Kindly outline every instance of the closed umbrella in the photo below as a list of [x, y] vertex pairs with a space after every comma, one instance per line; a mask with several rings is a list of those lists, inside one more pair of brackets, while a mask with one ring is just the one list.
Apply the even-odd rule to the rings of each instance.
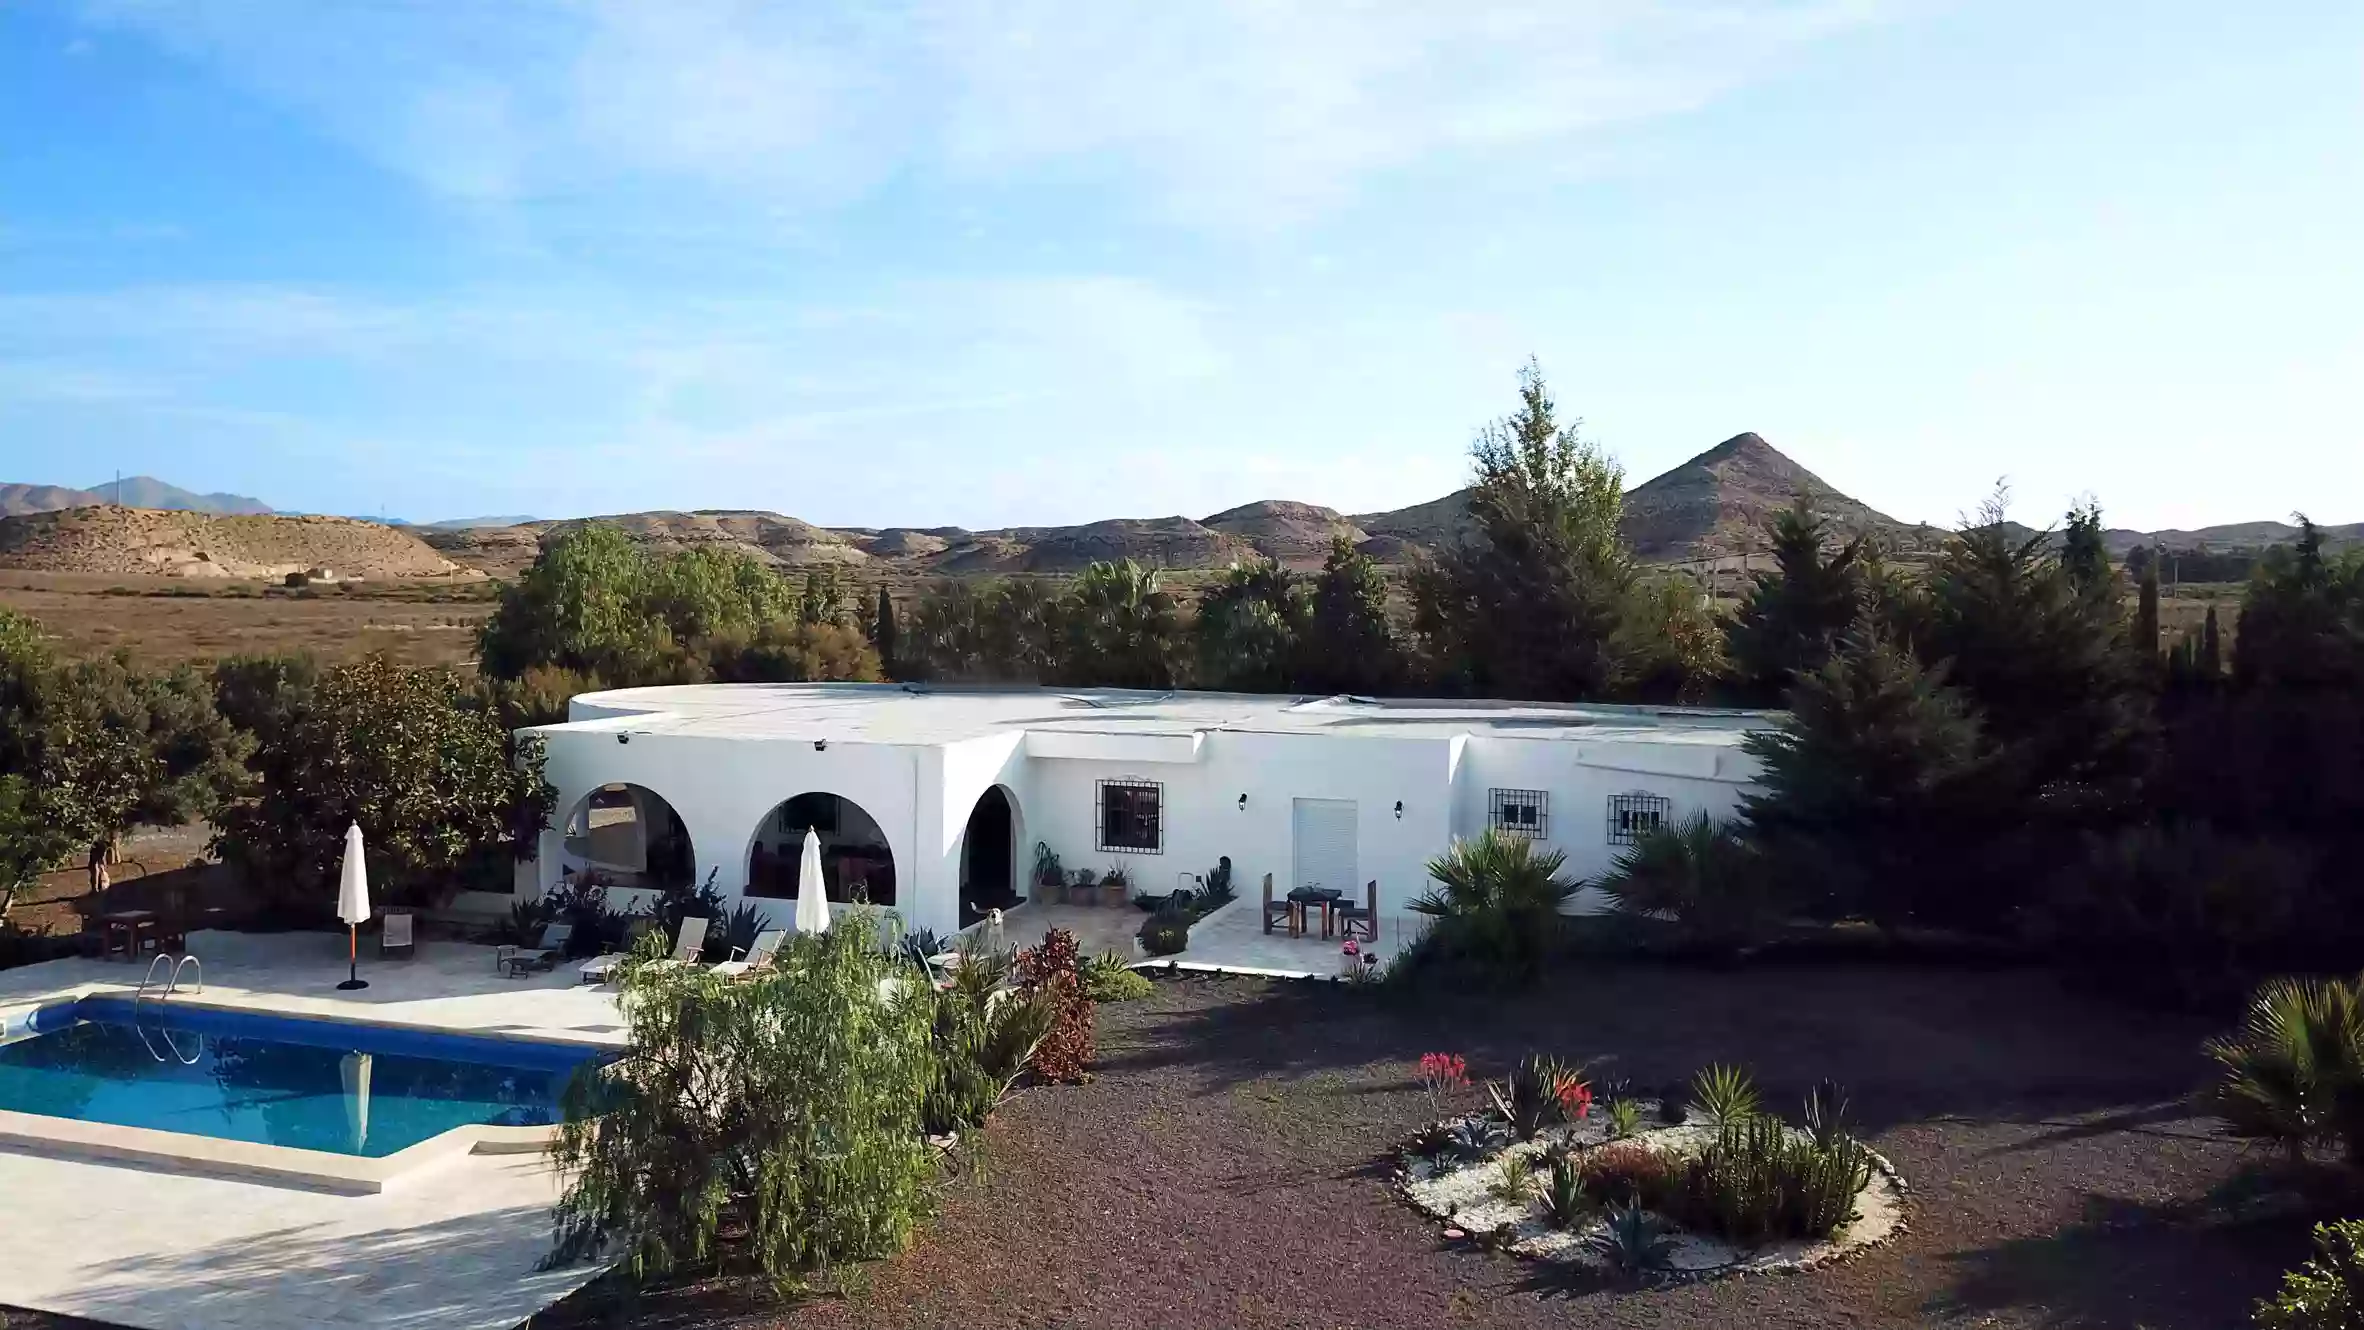
[[357, 990], [368, 987], [368, 982], [359, 980], [357, 974], [357, 927], [369, 919], [371, 911], [368, 893], [363, 835], [358, 823], [350, 824], [346, 834], [340, 880], [338, 916], [349, 928], [349, 979], [336, 986], [341, 990]]
[[357, 1051], [347, 1054], [341, 1061], [340, 1067], [343, 1085], [347, 1121], [354, 1154], [364, 1154], [368, 1130], [373, 1058], [369, 1053]]
[[815, 935], [826, 932], [831, 924], [821, 860], [820, 844], [816, 833], [808, 828], [803, 844], [799, 873], [797, 902], [793, 919], [794, 930], [802, 934]]

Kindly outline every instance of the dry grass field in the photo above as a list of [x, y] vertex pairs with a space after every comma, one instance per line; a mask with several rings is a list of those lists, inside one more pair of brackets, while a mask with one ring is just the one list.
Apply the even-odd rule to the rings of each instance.
[[294, 590], [255, 583], [206, 583], [171, 577], [0, 571], [0, 606], [36, 617], [69, 653], [91, 655], [126, 649], [143, 661], [156, 662], [219, 658], [236, 654], [307, 650], [326, 660], [345, 660], [381, 651], [403, 663], [466, 666], [473, 660], [477, 628], [493, 609], [493, 586], [483, 582], [351, 584]]

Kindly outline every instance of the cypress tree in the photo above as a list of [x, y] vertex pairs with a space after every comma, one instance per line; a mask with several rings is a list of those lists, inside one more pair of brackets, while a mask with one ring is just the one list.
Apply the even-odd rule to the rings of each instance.
[[2134, 628], [2134, 643], [2139, 662], [2147, 669], [2155, 667], [2159, 659], [2160, 645], [2158, 606], [2159, 584], [2155, 559], [2145, 568], [2140, 582], [2137, 615]]
[[2206, 609], [2200, 652], [2199, 667], [2202, 680], [2212, 683], [2221, 677], [2222, 663], [2220, 632], [2216, 608], [2212, 605]]
[[896, 654], [898, 629], [894, 604], [887, 587], [883, 583], [878, 590], [872, 637], [885, 676], [891, 680], [898, 677]]

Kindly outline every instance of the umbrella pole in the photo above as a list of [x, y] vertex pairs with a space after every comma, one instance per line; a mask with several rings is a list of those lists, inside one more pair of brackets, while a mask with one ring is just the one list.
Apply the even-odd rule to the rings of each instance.
[[357, 974], [357, 925], [349, 924], [349, 979], [335, 986], [340, 990], [346, 991], [363, 989], [369, 986], [367, 981], [359, 980]]

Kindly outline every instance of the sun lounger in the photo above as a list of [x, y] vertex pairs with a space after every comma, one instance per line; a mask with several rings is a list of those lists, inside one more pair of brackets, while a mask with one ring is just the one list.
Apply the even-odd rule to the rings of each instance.
[[735, 978], [770, 965], [787, 936], [784, 930], [766, 930], [757, 935], [743, 956], [736, 953], [729, 959], [710, 967], [710, 973]]
[[496, 967], [510, 977], [521, 977], [533, 971], [551, 969], [563, 956], [573, 931], [571, 924], [557, 923], [545, 925], [536, 947], [526, 948], [505, 945], [496, 948]]

